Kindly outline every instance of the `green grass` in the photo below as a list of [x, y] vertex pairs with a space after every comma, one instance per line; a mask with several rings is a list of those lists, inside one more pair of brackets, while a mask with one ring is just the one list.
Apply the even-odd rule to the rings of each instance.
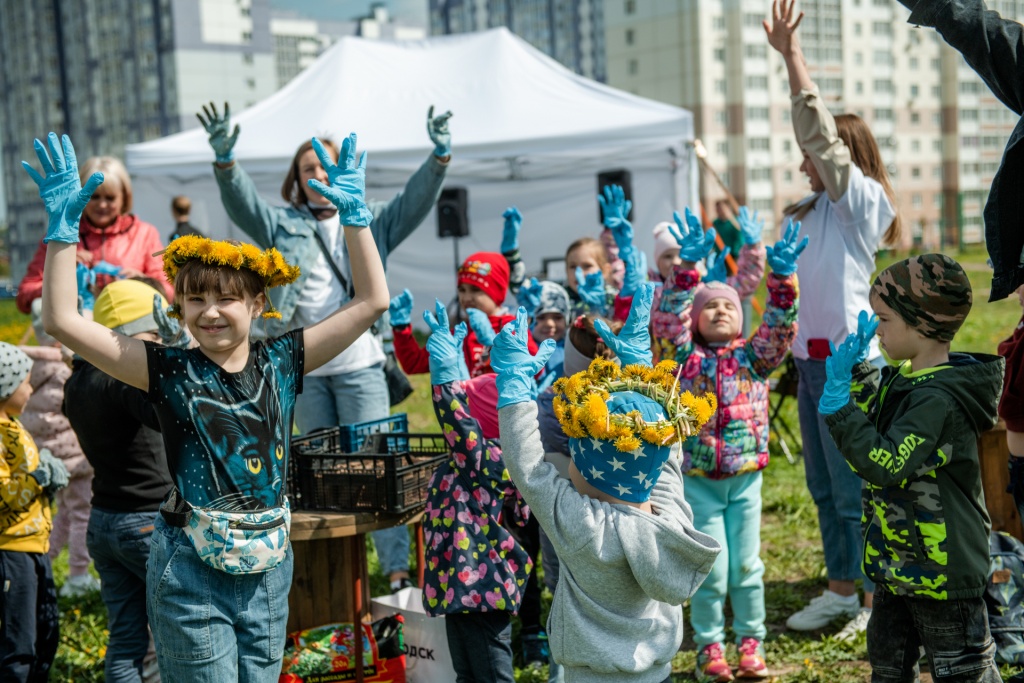
[[[782, 454], [773, 435], [771, 462], [764, 474], [762, 530], [762, 557], [766, 565], [767, 641], [768, 662], [778, 683], [850, 683], [868, 681], [870, 674], [863, 635], [851, 643], [838, 643], [828, 636], [842, 626], [839, 622], [818, 633], [802, 634], [785, 631], [784, 619], [827, 586], [815, 507], [806, 488], [799, 443], [788, 444], [798, 459], [792, 466]], [[102, 681], [102, 658], [107, 638], [105, 609], [97, 596], [72, 601], [61, 600], [61, 641], [51, 681]], [[983, 250], [975, 249], [959, 256], [974, 286], [976, 305], [953, 345], [953, 349], [994, 353], [998, 342], [1013, 330], [1022, 312], [1015, 298], [992, 304], [987, 303], [990, 274]], [[412, 377], [415, 393], [397, 409], [409, 413], [410, 431], [438, 431], [431, 407], [427, 376]], [[0, 339], [18, 344], [28, 327], [28, 318], [17, 313], [11, 301], [0, 301]], [[688, 638], [674, 661], [674, 681], [691, 681], [695, 660], [693, 641]], [[370, 543], [369, 554], [372, 594], [385, 594], [388, 588]], [[546, 682], [545, 671], [515, 669], [518, 683]], [[799, 437], [795, 401], [789, 399], [781, 414]], [[65, 552], [54, 565], [57, 584], [63, 583], [67, 568]], [[880, 268], [900, 258], [884, 254], [878, 259]], [[546, 591], [543, 600], [545, 614], [550, 602], [550, 595]], [[1004, 667], [1004, 677], [1012, 671]], [[513, 642], [518, 653], [518, 639]]]

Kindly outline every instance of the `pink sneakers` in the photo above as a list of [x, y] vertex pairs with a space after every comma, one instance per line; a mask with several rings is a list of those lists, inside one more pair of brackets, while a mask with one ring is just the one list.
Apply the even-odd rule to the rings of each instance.
[[734, 679], [731, 669], [725, 657], [724, 646], [720, 643], [712, 643], [707, 645], [699, 651], [697, 659], [696, 672], [697, 679], [703, 683], [713, 683], [733, 681]]
[[767, 677], [769, 673], [765, 660], [765, 653], [763, 643], [755, 637], [744, 637], [738, 647], [740, 658], [736, 677], [742, 679], [755, 679]]

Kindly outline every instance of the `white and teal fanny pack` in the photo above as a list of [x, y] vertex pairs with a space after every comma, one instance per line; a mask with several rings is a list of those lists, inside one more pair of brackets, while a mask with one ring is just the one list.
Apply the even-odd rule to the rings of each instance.
[[291, 519], [290, 506], [286, 497], [281, 506], [256, 512], [231, 512], [196, 507], [179, 498], [171, 506], [176, 509], [172, 514], [180, 524], [169, 519], [168, 511], [163, 510], [165, 519], [173, 526], [177, 526], [183, 530], [202, 561], [211, 567], [230, 574], [249, 574], [266, 572], [284, 561], [288, 551]]

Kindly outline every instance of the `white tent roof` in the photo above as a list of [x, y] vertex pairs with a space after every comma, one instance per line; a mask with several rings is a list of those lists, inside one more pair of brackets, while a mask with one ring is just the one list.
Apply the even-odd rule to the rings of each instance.
[[[370, 151], [369, 168], [391, 163], [418, 165], [431, 145], [424, 128], [429, 105], [452, 110], [453, 149], [460, 162], [482, 161], [513, 152], [518, 155], [558, 155], [571, 150], [602, 154], [669, 137], [684, 141], [692, 138], [692, 115], [683, 109], [628, 94], [574, 74], [502, 27], [484, 32], [400, 42], [380, 42], [346, 36], [276, 94], [232, 117], [242, 130], [234, 153], [253, 172], [263, 162], [271, 162], [275, 171], [285, 172], [280, 160], [290, 160], [297, 146], [313, 133], [341, 138], [353, 130], [359, 134], [359, 148]], [[163, 173], [171, 166], [202, 164], [208, 172], [212, 155], [203, 130], [198, 128], [153, 141], [127, 146], [126, 161], [133, 174]]]

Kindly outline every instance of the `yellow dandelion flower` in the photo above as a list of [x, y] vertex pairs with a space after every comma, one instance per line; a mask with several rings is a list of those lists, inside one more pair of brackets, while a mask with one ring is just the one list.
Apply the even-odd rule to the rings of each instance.
[[641, 447], [641, 443], [639, 439], [632, 435], [627, 436], [622, 436], [616, 439], [614, 443], [616, 449], [622, 452], [631, 452]]

